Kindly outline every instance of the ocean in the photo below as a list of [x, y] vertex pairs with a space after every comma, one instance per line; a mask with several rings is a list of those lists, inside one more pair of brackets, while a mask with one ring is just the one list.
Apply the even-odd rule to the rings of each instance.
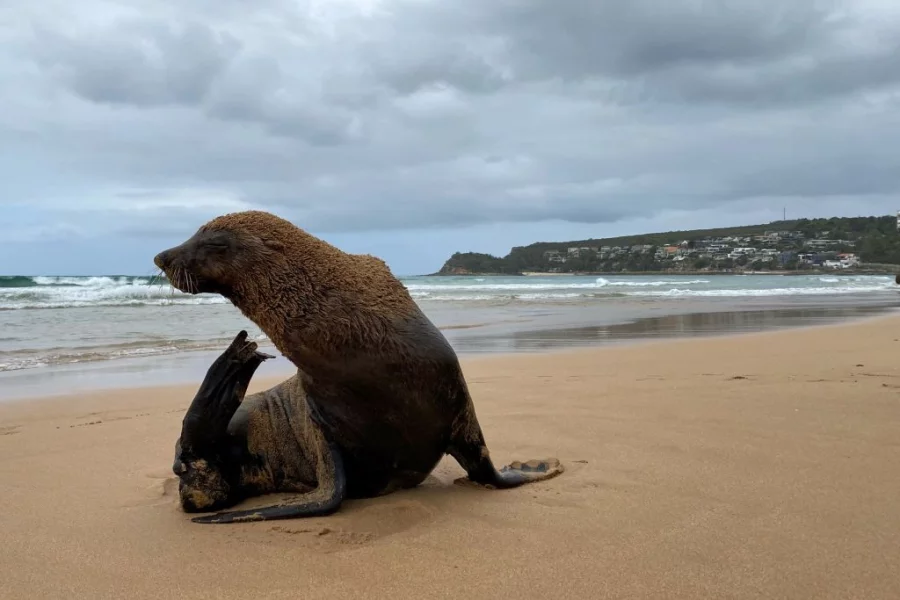
[[[414, 298], [460, 353], [532, 351], [570, 345], [589, 345], [645, 335], [687, 335], [736, 330], [752, 330], [860, 315], [895, 307], [898, 289], [892, 276], [825, 274], [819, 275], [678, 275], [451, 277], [418, 276], [401, 278]], [[59, 374], [102, 364], [106, 373], [111, 365], [143, 365], [142, 374], [154, 364], [150, 359], [165, 357], [170, 359], [202, 356], [205, 360], [225, 347], [240, 329], [245, 329], [266, 349], [269, 340], [225, 299], [214, 295], [186, 295], [151, 277], [112, 275], [79, 277], [29, 276], [0, 276], [0, 398], [5, 384], [25, 380], [11, 375], [28, 373], [31, 381], [59, 379]]]

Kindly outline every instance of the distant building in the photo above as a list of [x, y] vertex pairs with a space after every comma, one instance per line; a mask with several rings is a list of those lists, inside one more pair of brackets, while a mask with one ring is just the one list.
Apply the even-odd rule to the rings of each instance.
[[796, 256], [795, 252], [791, 251], [785, 251], [778, 254], [778, 259], [779, 263], [783, 266], [792, 261]]
[[559, 251], [554, 250], [544, 252], [544, 258], [550, 262], [565, 263], [568, 258]]
[[569, 257], [576, 258], [598, 252], [598, 247], [570, 247], [566, 250]]
[[838, 259], [841, 264], [843, 268], [847, 268], [851, 267], [858, 266], [860, 261], [857, 255], [852, 253], [842, 253], [838, 255]]

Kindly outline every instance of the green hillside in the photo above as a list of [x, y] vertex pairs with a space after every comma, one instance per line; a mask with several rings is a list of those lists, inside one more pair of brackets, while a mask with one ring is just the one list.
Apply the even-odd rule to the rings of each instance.
[[746, 270], [788, 270], [823, 268], [860, 270], [868, 264], [900, 265], [900, 237], [895, 216], [865, 217], [791, 220], [744, 226], [654, 233], [627, 236], [558, 242], [539, 242], [514, 248], [504, 257], [472, 252], [457, 252], [447, 260], [438, 273], [442, 275], [487, 274], [520, 274], [524, 272], [568, 273], [585, 272], [627, 272], [704, 270], [728, 272]]

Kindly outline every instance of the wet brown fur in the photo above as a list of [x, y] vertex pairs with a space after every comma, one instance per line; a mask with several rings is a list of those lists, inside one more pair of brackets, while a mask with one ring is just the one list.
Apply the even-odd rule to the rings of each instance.
[[[316, 409], [345, 455], [344, 462], [356, 482], [373, 472], [371, 486], [356, 488], [361, 495], [377, 495], [420, 483], [446, 452], [454, 456], [466, 470], [470, 478], [484, 484], [509, 487], [552, 477], [564, 471], [557, 460], [513, 464], [502, 477], [495, 471], [455, 354], [381, 258], [346, 253], [275, 215], [257, 210], [219, 216], [205, 224], [181, 247], [182, 263], [166, 271], [175, 286], [196, 293], [205, 285], [222, 294], [265, 332], [277, 349], [298, 367], [297, 375], [270, 390], [243, 399], [246, 444], [253, 455], [263, 457], [263, 465], [241, 465], [241, 483], [251, 494], [278, 491], [306, 492], [307, 499], [328, 494], [315, 486], [334, 481], [336, 467], [326, 458], [328, 443], [310, 411]], [[222, 259], [202, 254], [193, 240], [216, 235], [233, 236], [238, 248]], [[317, 394], [313, 403], [307, 394]]]
[[262, 211], [247, 211], [218, 216], [200, 229], [211, 231], [222, 230], [240, 234], [247, 265], [230, 265], [229, 269], [248, 270], [234, 284], [234, 304], [252, 321], [259, 325], [279, 351], [289, 357], [294, 353], [291, 341], [302, 337], [318, 353], [328, 354], [336, 348], [382, 347], [389, 328], [389, 320], [417, 309], [404, 286], [391, 273], [385, 262], [373, 256], [349, 254], [309, 234], [286, 220]]

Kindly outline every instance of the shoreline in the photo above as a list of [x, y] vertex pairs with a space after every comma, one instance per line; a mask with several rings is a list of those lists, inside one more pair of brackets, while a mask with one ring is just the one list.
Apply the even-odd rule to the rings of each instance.
[[[629, 321], [646, 316], [727, 310], [730, 303], [734, 310], [755, 310], [759, 307], [834, 306], [890, 304], [900, 298], [892, 278], [883, 276], [787, 277], [715, 277], [694, 276], [540, 277], [493, 280], [487, 278], [406, 280], [406, 284], [414, 300], [448, 338], [488, 340], [502, 349], [502, 336], [542, 329], [571, 329]], [[160, 356], [187, 356], [192, 352], [215, 351], [226, 345], [241, 328], [265, 344], [265, 336], [224, 298], [213, 295], [181, 295], [148, 288], [144, 281], [120, 281], [104, 277], [81, 281], [34, 281], [30, 288], [8, 288], [0, 297], [0, 400], [20, 377], [7, 378], [7, 373], [28, 371], [53, 374], [69, 365], [111, 363], [136, 366], [143, 360], [165, 362]], [[97, 367], [96, 372], [103, 378], [110, 369]]]
[[[548, 353], [467, 357], [461, 362], [491, 454], [500, 465], [519, 459], [557, 456], [567, 469], [560, 477], [514, 490], [483, 490], [453, 484], [465, 472], [447, 456], [421, 486], [377, 498], [347, 501], [333, 516], [213, 527], [193, 524], [179, 507], [172, 463], [175, 442], [196, 385], [178, 385], [63, 396], [35, 402], [0, 402], [0, 464], [6, 509], [2, 513], [0, 598], [153, 599], [205, 596], [220, 598], [293, 598], [310, 588], [318, 598], [496, 598], [498, 573], [516, 564], [514, 576], [502, 579], [504, 594], [524, 598], [730, 598], [789, 597], [894, 599], [900, 596], [900, 513], [896, 510], [900, 405], [897, 401], [900, 316], [893, 315], [843, 323], [767, 332]], [[275, 383], [266, 376], [251, 381], [250, 394]]]
[[476, 272], [460, 273], [437, 273], [416, 277], [566, 277], [615, 276], [698, 276], [702, 275], [719, 276], [769, 275], [776, 276], [856, 276], [863, 275], [886, 276], [895, 276], [900, 269], [899, 265], [897, 270], [891, 270], [887, 268], [857, 269], [848, 268], [842, 269], [771, 270], [756, 271], [752, 270], [735, 269], [724, 271], [716, 271], [691, 269], [679, 270], [621, 271], [587, 271], [563, 272], [524, 271], [513, 273], [480, 273]]
[[[570, 355], [651, 345], [758, 336], [822, 328], [849, 327], [873, 321], [895, 319], [900, 309], [877, 307], [870, 311], [850, 317], [825, 319], [821, 322], [770, 324], [757, 329], [741, 330], [718, 328], [693, 333], [681, 331], [673, 335], [665, 335], [654, 323], [662, 320], [705, 319], [723, 315], [746, 316], [765, 311], [739, 311], [692, 313], [640, 318], [630, 321], [608, 325], [584, 326], [566, 329], [550, 329], [531, 332], [534, 348], [527, 350], [500, 350], [478, 351], [469, 342], [456, 350], [461, 363], [511, 359], [521, 357]], [[123, 376], [104, 383], [98, 382], [92, 385], [65, 390], [59, 385], [54, 392], [38, 391], [0, 398], [0, 407], [13, 403], [42, 401], [92, 394], [100, 396], [127, 395], [137, 391], [155, 391], [161, 394], [171, 390], [200, 385], [206, 370], [225, 347], [220, 350], [208, 350], [107, 362], [120, 364], [66, 365], [64, 371], [74, 372], [75, 379], [93, 379], [92, 367], [108, 367], [116, 372], [121, 369]], [[251, 389], [263, 384], [270, 387], [293, 375], [296, 368], [272, 346], [260, 345], [260, 349], [276, 356], [263, 364], [254, 378]], [[136, 373], [140, 375], [141, 385], [114, 384]], [[178, 362], [188, 362], [190, 369], [177, 372], [165, 366]], [[601, 337], [601, 342], [577, 343], [577, 336], [586, 334], [588, 338]], [[618, 336], [597, 336], [597, 331], [620, 331]], [[154, 364], [163, 364], [161, 372], [153, 372]], [[801, 313], [803, 309], [782, 309], [788, 312]], [[643, 329], [649, 329], [649, 335], [639, 335]], [[549, 336], [551, 342], [541, 344]]]

